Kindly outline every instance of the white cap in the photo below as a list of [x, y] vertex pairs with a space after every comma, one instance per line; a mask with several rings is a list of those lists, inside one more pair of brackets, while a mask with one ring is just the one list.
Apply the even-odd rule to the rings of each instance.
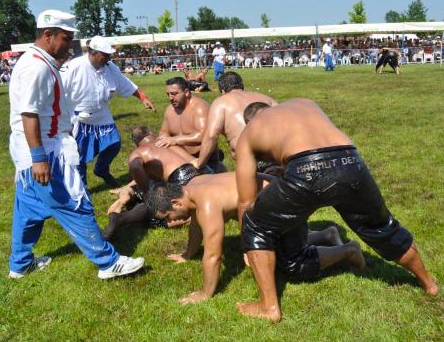
[[75, 28], [75, 17], [74, 15], [56, 10], [47, 10], [40, 13], [37, 19], [37, 28], [46, 28], [57, 27], [66, 31], [77, 32], [79, 31]]
[[216, 45], [220, 45], [220, 42], [218, 41], [214, 44]]
[[326, 42], [331, 42], [331, 40], [332, 39], [328, 38], [327, 37]]
[[108, 54], [113, 54], [116, 50], [112, 48], [110, 44], [108, 43], [106, 39], [100, 36], [95, 36], [90, 40], [89, 44], [89, 48], [93, 50], [99, 51]]

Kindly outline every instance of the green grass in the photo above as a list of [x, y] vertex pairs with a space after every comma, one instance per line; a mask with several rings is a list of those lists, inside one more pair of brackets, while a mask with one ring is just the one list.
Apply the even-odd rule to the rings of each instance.
[[[216, 295], [204, 304], [181, 306], [177, 300], [202, 285], [202, 271], [199, 259], [178, 265], [164, 259], [167, 253], [180, 251], [186, 246], [187, 229], [167, 230], [163, 229], [147, 230], [137, 227], [119, 234], [115, 245], [122, 254], [146, 257], [146, 268], [137, 276], [109, 281], [99, 281], [95, 267], [87, 261], [56, 222], [49, 219], [36, 249], [36, 255], [48, 254], [54, 259], [49, 268], [18, 281], [7, 280], [14, 187], [14, 171], [8, 150], [9, 126], [9, 108], [6, 86], [0, 88], [0, 204], [0, 341], [316, 341], [444, 341], [444, 297], [430, 298], [423, 294], [413, 277], [395, 264], [381, 259], [363, 244], [368, 267], [359, 273], [351, 273], [345, 265], [329, 272], [330, 276], [311, 283], [286, 283], [280, 278], [281, 301], [284, 318], [279, 325], [239, 315], [235, 309], [235, 302], [254, 299], [259, 295], [251, 271], [243, 266], [237, 222], [227, 224], [221, 284]], [[414, 234], [427, 267], [440, 282], [444, 279], [444, 260], [442, 251], [444, 243], [444, 192], [443, 91], [444, 68], [435, 65], [405, 66], [400, 77], [390, 73], [376, 75], [370, 67], [349, 67], [325, 74], [322, 69], [299, 68], [240, 70], [247, 90], [257, 90], [269, 94], [279, 101], [295, 97], [308, 97], [317, 101], [335, 123], [354, 140], [371, 169], [392, 212]], [[137, 99], [114, 99], [111, 107], [123, 138], [122, 152], [112, 165], [112, 173], [127, 181], [126, 160], [131, 149], [129, 129], [140, 122], [158, 130], [167, 104], [163, 83], [167, 78], [177, 74], [165, 74], [160, 76], [135, 77], [134, 81], [154, 100], [158, 110], [155, 115], [144, 111]], [[99, 224], [103, 227], [107, 224], [106, 210], [112, 199], [101, 182], [90, 173], [89, 180]], [[322, 209], [310, 218], [310, 226], [315, 229], [325, 228], [332, 221], [339, 223], [343, 239], [357, 238], [332, 209]], [[199, 95], [209, 101], [215, 99], [218, 94], [214, 92]]]

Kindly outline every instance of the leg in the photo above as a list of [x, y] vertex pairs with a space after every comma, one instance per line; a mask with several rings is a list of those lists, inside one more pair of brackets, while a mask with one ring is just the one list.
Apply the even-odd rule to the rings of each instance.
[[109, 240], [118, 228], [132, 224], [137, 224], [149, 221], [150, 216], [149, 212], [148, 207], [145, 203], [137, 204], [132, 210], [126, 212], [120, 213], [111, 213], [109, 216], [109, 222], [107, 227], [103, 233], [104, 239]]
[[259, 287], [260, 295], [260, 302], [244, 303], [238, 303], [237, 306], [239, 312], [243, 314], [258, 317], [262, 317], [277, 322], [281, 320], [281, 313], [278, 301], [275, 280], [275, 271], [276, 257], [274, 251], [259, 250], [255, 250], [247, 252], [248, 257], [255, 279]]
[[340, 246], [344, 244], [341, 239], [338, 231], [335, 226], [331, 226], [321, 231], [308, 232], [307, 245], [326, 246]]
[[87, 164], [85, 163], [80, 162], [80, 164], [78, 166], [78, 170], [82, 179], [83, 182], [86, 187], [87, 185]]
[[21, 273], [33, 262], [34, 258], [32, 249], [39, 239], [43, 228], [44, 220], [50, 216], [45, 214], [47, 209], [42, 202], [37, 199], [34, 195], [33, 189], [29, 186], [24, 192], [23, 187], [19, 181], [16, 185], [16, 190], [13, 217], [11, 244], [11, 252], [9, 260], [10, 266], [10, 270], [14, 272]]
[[342, 246], [326, 247], [321, 247], [323, 246], [316, 247], [318, 253], [321, 271], [322, 270], [343, 261], [348, 261], [354, 266], [361, 269], [365, 267], [365, 260], [358, 242], [352, 241]]
[[100, 177], [101, 176], [105, 176], [110, 175], [109, 167], [114, 158], [118, 155], [119, 152], [121, 147], [121, 143], [119, 142], [118, 142], [107, 147], [107, 148], [98, 154], [96, 165], [95, 163], [94, 173]]
[[421, 284], [421, 285], [428, 295], [437, 295], [439, 291], [439, 288], [436, 282], [433, 278], [427, 271], [424, 265], [421, 257], [417, 248], [416, 244], [412, 243], [411, 247], [409, 249], [397, 262], [406, 269], [413, 273], [417, 278]]

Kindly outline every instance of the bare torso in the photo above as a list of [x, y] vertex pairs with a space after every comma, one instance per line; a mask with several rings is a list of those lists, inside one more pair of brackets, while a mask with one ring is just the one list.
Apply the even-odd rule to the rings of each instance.
[[[165, 118], [167, 122], [170, 136], [187, 135], [192, 134], [200, 130], [201, 130], [197, 117], [207, 117], [210, 106], [206, 101], [195, 96], [193, 96], [189, 101], [187, 105], [183, 110], [179, 110], [170, 105], [166, 110], [165, 114]], [[199, 153], [201, 147], [200, 143], [195, 143], [191, 145], [183, 145], [183, 148], [192, 155]]]
[[167, 181], [172, 172], [176, 170], [179, 167], [191, 161], [193, 157], [189, 155], [179, 147], [175, 146], [172, 146], [168, 148], [157, 147], [154, 142], [143, 142], [133, 151], [129, 160], [139, 157], [142, 159], [143, 165], [148, 178], [160, 181]]
[[221, 96], [213, 102], [212, 106], [223, 108], [224, 122], [222, 134], [224, 134], [229, 144], [231, 153], [234, 158], [235, 154], [235, 150], [237, 143], [239, 137], [245, 127], [245, 122], [243, 116], [243, 112], [248, 105], [254, 102], [263, 102], [273, 106], [277, 103], [273, 99], [263, 94], [240, 90], [234, 90]]
[[261, 112], [249, 123], [247, 137], [248, 143], [256, 154], [256, 158], [260, 157], [266, 160], [274, 160], [284, 164], [286, 158], [301, 152], [325, 147], [345, 145], [353, 145], [352, 141], [332, 123], [326, 115], [314, 101], [306, 99], [294, 99], [283, 103], [278, 106], [266, 109]]

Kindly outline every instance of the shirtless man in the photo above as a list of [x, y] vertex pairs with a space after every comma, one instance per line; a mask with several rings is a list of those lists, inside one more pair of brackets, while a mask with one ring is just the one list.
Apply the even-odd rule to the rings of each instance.
[[[170, 222], [158, 221], [153, 218], [148, 207], [144, 202], [148, 191], [150, 181], [177, 183], [178, 184], [185, 185], [191, 179], [203, 173], [211, 172], [208, 167], [198, 171], [190, 162], [195, 158], [178, 146], [171, 146], [167, 148], [157, 147], [156, 142], [157, 136], [150, 131], [147, 126], [137, 126], [132, 133], [132, 138], [137, 147], [134, 150], [130, 155], [129, 160], [129, 165], [130, 173], [133, 177], [133, 181], [118, 191], [119, 199], [112, 204], [108, 210], [109, 219], [109, 223], [104, 233], [105, 238], [109, 239], [120, 226], [144, 222], [148, 222], [152, 225], [156, 225], [172, 227], [182, 224], [186, 221]], [[123, 207], [135, 198], [138, 203], [131, 211], [121, 213]]]
[[201, 149], [197, 166], [200, 167], [206, 164], [210, 156], [216, 149], [219, 135], [222, 133], [227, 139], [232, 157], [235, 158], [235, 153], [237, 141], [245, 126], [243, 115], [244, 110], [251, 102], [263, 102], [272, 105], [278, 104], [274, 100], [267, 96], [259, 93], [244, 91], [244, 87], [242, 79], [236, 72], [227, 72], [219, 77], [219, 89], [222, 95], [212, 102], [208, 116], [205, 133], [203, 137]]
[[[276, 244], [282, 235], [306, 230], [308, 217], [320, 207], [333, 206], [339, 212], [346, 223], [370, 246], [385, 259], [394, 260], [415, 275], [426, 292], [432, 296], [439, 292], [438, 286], [426, 269], [411, 235], [392, 215], [386, 206], [378, 188], [361, 157], [350, 139], [336, 127], [313, 101], [306, 99], [293, 99], [274, 107], [263, 109], [248, 124], [239, 139], [236, 151], [236, 175], [239, 194], [239, 219], [242, 223], [243, 247], [247, 255], [260, 291], [259, 302], [238, 304], [238, 310], [243, 314], [266, 318], [273, 321], [280, 321], [281, 315], [275, 284]], [[277, 161], [285, 167], [284, 176], [273, 181], [256, 196], [258, 191], [255, 180], [257, 155]], [[285, 253], [289, 259], [306, 251], [296, 238], [287, 243]], [[320, 265], [325, 262], [321, 253], [312, 253], [305, 261], [313, 266]]]
[[193, 91], [199, 92], [204, 91], [210, 91], [208, 84], [206, 80], [206, 76], [208, 72], [208, 68], [203, 68], [198, 74], [194, 75], [192, 75], [188, 68], [184, 68], [183, 71], [185, 78], [188, 83], [190, 90]]
[[[189, 229], [189, 239], [187, 249], [183, 254], [172, 254], [167, 257], [177, 262], [184, 262], [194, 256], [200, 248], [202, 240], [204, 245], [203, 264], [203, 286], [201, 290], [191, 293], [179, 301], [184, 304], [195, 303], [210, 298], [215, 292], [219, 278], [225, 223], [231, 219], [236, 219], [237, 214], [238, 194], [234, 171], [215, 175], [204, 175], [194, 178], [184, 187], [169, 185], [156, 188], [148, 199], [149, 206], [158, 218], [166, 218], [172, 220], [183, 219], [191, 216], [191, 221]], [[321, 232], [313, 232], [307, 235], [308, 231], [302, 232], [297, 232], [297, 236], [286, 236], [282, 240], [279, 248], [282, 252], [278, 264], [287, 275], [294, 276], [300, 279], [311, 279], [318, 274], [311, 271], [312, 265], [303, 261], [311, 254], [317, 253], [327, 260], [321, 267], [322, 269], [338, 262], [346, 260], [359, 267], [363, 267], [364, 259], [359, 245], [355, 240], [343, 245], [335, 226]], [[307, 251], [302, 255], [298, 255], [297, 261], [286, 258], [287, 244], [286, 239], [294, 240], [301, 237], [300, 241], [303, 246], [307, 245]], [[269, 180], [274, 178], [268, 175], [257, 174], [255, 184], [258, 190], [267, 185]], [[336, 247], [316, 247], [313, 245], [332, 245]]]
[[[201, 143], [203, 134], [206, 127], [207, 119], [210, 106], [206, 101], [198, 97], [192, 96], [185, 79], [181, 77], [175, 77], [166, 81], [166, 93], [171, 103], [166, 109], [164, 118], [156, 144], [158, 147], [181, 146], [190, 154], [197, 158], [201, 149]], [[216, 172], [222, 172], [227, 170], [219, 159], [219, 152], [217, 149], [210, 158], [206, 159], [206, 163], [199, 166], [199, 168], [207, 164]]]

